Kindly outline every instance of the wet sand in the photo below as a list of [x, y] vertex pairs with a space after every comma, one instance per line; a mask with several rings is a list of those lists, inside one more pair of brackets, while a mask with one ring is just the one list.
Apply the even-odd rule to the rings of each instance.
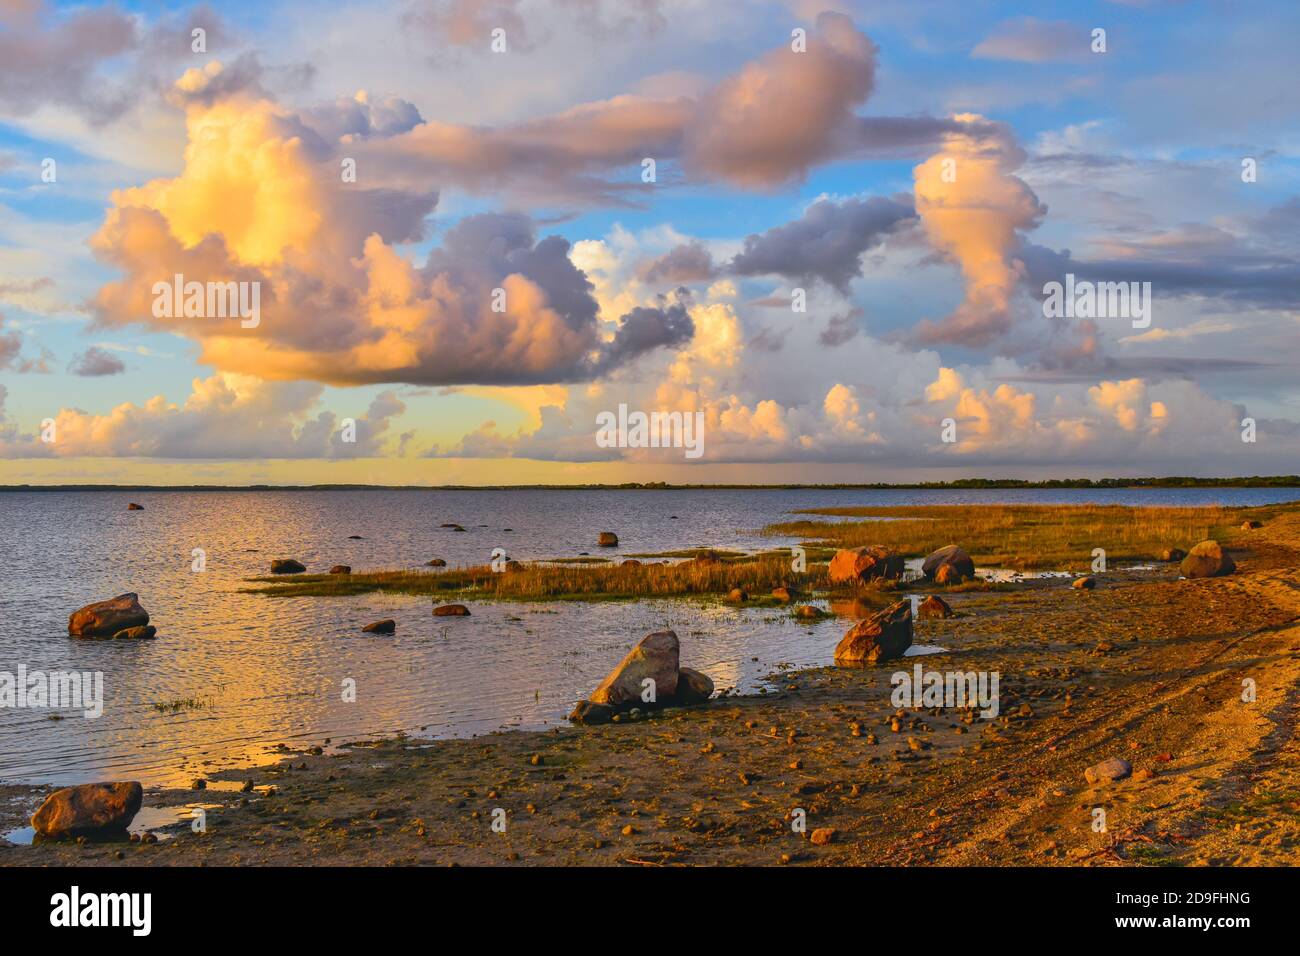
[[[1228, 543], [1239, 570], [1227, 578], [1179, 582], [1175, 565], [1147, 573], [1100, 574], [1096, 591], [1072, 591], [1067, 580], [1032, 581], [1011, 590], [946, 594], [958, 617], [923, 624], [917, 639], [952, 651], [920, 659], [927, 669], [1000, 672], [1000, 717], [990, 721], [949, 709], [907, 710], [891, 730], [890, 675], [916, 660], [857, 670], [826, 668], [781, 675], [769, 694], [731, 698], [612, 725], [429, 742], [406, 738], [350, 747], [333, 754], [291, 753], [278, 765], [211, 777], [273, 786], [276, 792], [150, 790], [145, 806], [213, 805], [204, 835], [182, 828], [158, 843], [0, 845], [0, 865], [670, 865], [733, 864], [784, 865], [1294, 865], [1300, 857], [1300, 510], [1298, 506]], [[22, 826], [48, 788], [0, 786], [0, 832]], [[1084, 769], [1111, 756], [1132, 762], [1132, 778], [1105, 786], [1085, 783]], [[806, 833], [790, 829], [795, 810], [807, 813]], [[1255, 703], [1241, 700], [1246, 677], [1257, 687]], [[833, 829], [829, 843], [813, 844], [813, 830]], [[1105, 832], [1094, 830], [1095, 808], [1105, 810]], [[498, 808], [505, 811], [505, 833], [493, 830]]]

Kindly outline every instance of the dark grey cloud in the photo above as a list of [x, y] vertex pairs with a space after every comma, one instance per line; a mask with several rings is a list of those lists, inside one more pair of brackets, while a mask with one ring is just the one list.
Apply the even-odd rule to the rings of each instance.
[[678, 289], [678, 301], [669, 303], [661, 297], [660, 305], [653, 307], [636, 307], [621, 317], [613, 340], [604, 346], [598, 364], [598, 370], [614, 368], [657, 348], [681, 345], [692, 340], [695, 331], [694, 324], [687, 310], [685, 289]]
[[729, 271], [741, 276], [778, 275], [801, 282], [819, 279], [844, 294], [852, 279], [862, 275], [860, 259], [863, 253], [879, 245], [902, 225], [916, 221], [916, 213], [910, 196], [900, 195], [890, 198], [849, 199], [838, 202], [823, 200], [813, 203], [799, 219], [746, 238], [743, 250], [729, 264]]
[[75, 375], [85, 377], [99, 377], [120, 374], [125, 371], [125, 365], [119, 358], [108, 351], [96, 346], [92, 346], [82, 353], [74, 357], [68, 367], [68, 371]]
[[714, 277], [716, 270], [711, 253], [697, 239], [675, 247], [665, 254], [645, 264], [639, 271], [639, 276], [643, 282], [651, 285], [688, 283], [708, 280]]

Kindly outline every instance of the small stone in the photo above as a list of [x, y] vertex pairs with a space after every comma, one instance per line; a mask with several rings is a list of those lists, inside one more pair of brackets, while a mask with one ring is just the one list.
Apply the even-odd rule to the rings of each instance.
[[836, 834], [836, 829], [827, 827], [829, 828], [818, 828], [813, 830], [810, 839], [814, 845], [821, 846], [828, 845], [833, 841]]
[[1085, 769], [1085, 780], [1091, 784], [1119, 781], [1130, 776], [1133, 768], [1129, 762], [1120, 758], [1110, 758]]

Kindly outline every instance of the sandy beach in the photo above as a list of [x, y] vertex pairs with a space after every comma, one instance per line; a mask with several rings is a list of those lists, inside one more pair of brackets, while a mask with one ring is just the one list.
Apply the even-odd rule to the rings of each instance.
[[[1176, 567], [1100, 575], [1097, 589], [1080, 592], [1061, 579], [1031, 580], [1006, 589], [948, 593], [955, 615], [926, 633], [952, 652], [924, 659], [926, 666], [1000, 673], [1000, 715], [992, 720], [945, 708], [894, 708], [889, 676], [915, 659], [868, 668], [819, 668], [776, 675], [767, 694], [730, 697], [605, 725], [432, 741], [401, 738], [319, 751], [287, 751], [279, 765], [212, 774], [208, 790], [148, 790], [146, 807], [179, 809], [200, 801], [206, 808], [206, 833], [171, 826], [158, 842], [0, 844], [0, 865], [636, 865], [1292, 865], [1300, 854], [1300, 751], [1296, 738], [1300, 680], [1300, 506], [1278, 506], [1263, 528], [1241, 532], [1227, 542], [1238, 571], [1227, 577], [1180, 581]], [[20, 828], [51, 787], [0, 787], [0, 829]], [[1131, 762], [1132, 776], [1114, 783], [1089, 784], [1084, 769], [1114, 756]], [[1256, 691], [1253, 703], [1242, 700], [1247, 679]], [[791, 827], [802, 811], [806, 828]]]

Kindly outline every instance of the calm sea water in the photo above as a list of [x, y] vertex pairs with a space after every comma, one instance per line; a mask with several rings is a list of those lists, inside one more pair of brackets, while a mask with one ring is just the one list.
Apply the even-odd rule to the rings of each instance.
[[[341, 563], [359, 570], [421, 566], [435, 556], [456, 564], [485, 563], [498, 546], [520, 561], [594, 553], [598, 532], [617, 531], [621, 554], [698, 546], [754, 548], [790, 543], [758, 536], [759, 529], [799, 508], [869, 504], [1000, 502], [1247, 505], [1300, 499], [1300, 489], [1119, 490], [1115, 491], [830, 491], [806, 490], [630, 491], [0, 492], [0, 671], [98, 671], [104, 674], [104, 715], [92, 720], [67, 710], [55, 721], [48, 710], [0, 709], [0, 782], [65, 782], [128, 777], [150, 783], [183, 783], [202, 771], [265, 761], [274, 745], [336, 742], [403, 731], [426, 737], [477, 734], [510, 727], [539, 728], [561, 722], [575, 700], [589, 692], [636, 640], [654, 628], [673, 627], [683, 642], [683, 662], [711, 674], [718, 686], [752, 690], [777, 666], [827, 664], [844, 623], [799, 624], [783, 613], [671, 602], [564, 604], [473, 604], [471, 618], [434, 619], [428, 598], [382, 595], [341, 598], [272, 599], [236, 593], [246, 577], [267, 572], [271, 558], [295, 557], [316, 572]], [[90, 642], [67, 638], [67, 614], [86, 603], [135, 590], [160, 631], [152, 642]], [[383, 617], [397, 619], [394, 637], [362, 635], [360, 626]], [[206, 572], [191, 571], [195, 547], [206, 551]], [[356, 682], [356, 702], [343, 701], [343, 680]], [[180, 699], [199, 703], [173, 712], [156, 708]], [[460, 523], [465, 534], [438, 527], [445, 522]], [[127, 511], [129, 500], [144, 504], [145, 511]]]

